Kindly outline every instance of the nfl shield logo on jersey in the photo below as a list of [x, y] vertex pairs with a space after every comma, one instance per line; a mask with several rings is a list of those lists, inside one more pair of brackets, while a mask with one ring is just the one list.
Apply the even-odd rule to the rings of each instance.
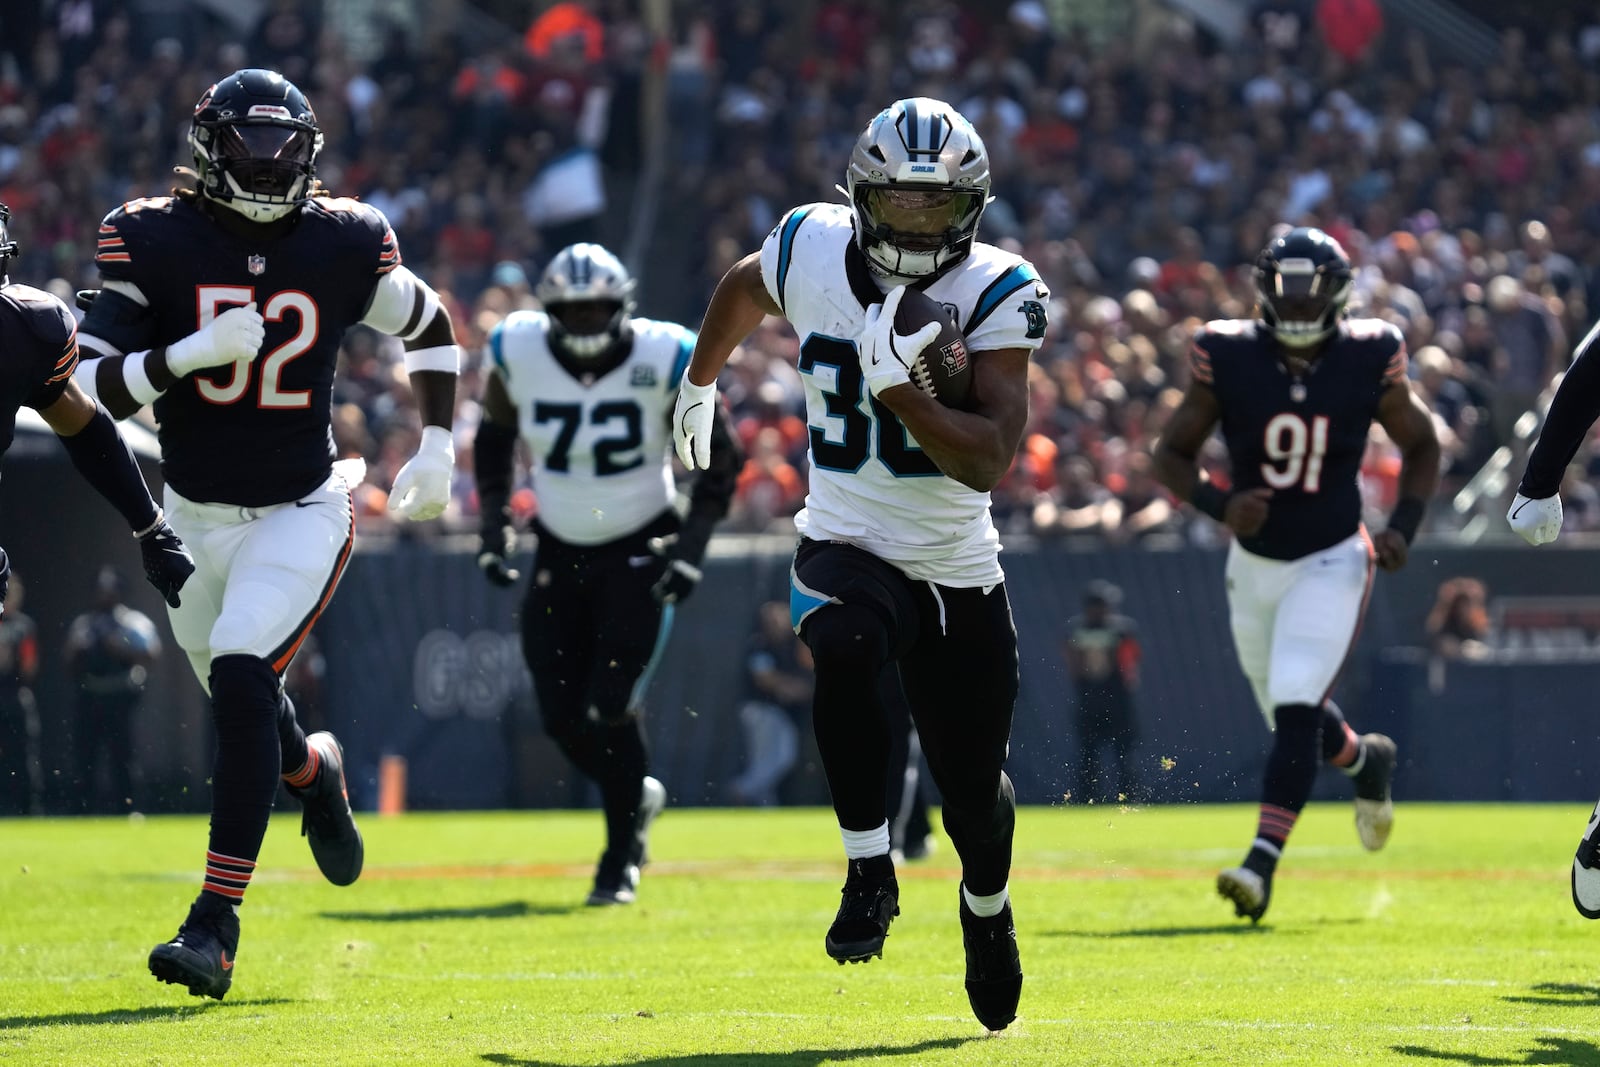
[[266, 267], [265, 257], [258, 254], [251, 254], [247, 260], [247, 269], [251, 275], [260, 275], [265, 271]]

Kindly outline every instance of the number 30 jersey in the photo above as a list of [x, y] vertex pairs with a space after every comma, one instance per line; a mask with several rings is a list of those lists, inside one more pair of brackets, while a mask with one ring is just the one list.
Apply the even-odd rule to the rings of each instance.
[[643, 527], [671, 506], [676, 489], [670, 459], [670, 420], [680, 380], [692, 354], [696, 335], [679, 325], [642, 318], [631, 318], [632, 346], [627, 358], [594, 380], [576, 376], [559, 362], [548, 346], [549, 320], [545, 312], [515, 311], [494, 328], [490, 336], [490, 355], [518, 411], [519, 430], [531, 453], [539, 521], [559, 539], [578, 546], [610, 543]]
[[[865, 308], [883, 301], [883, 292], [854, 241], [851, 212], [845, 205], [809, 204], [791, 210], [767, 238], [761, 251], [762, 280], [800, 339], [799, 367], [805, 386], [812, 461], [806, 505], [795, 518], [797, 528], [806, 538], [849, 542], [897, 566], [911, 577], [954, 587], [990, 586], [1003, 580], [998, 536], [990, 516], [990, 497], [944, 475], [889, 408], [870, 395], [860, 369], [857, 344], [863, 330]], [[1000, 349], [1037, 350], [1044, 337], [1049, 293], [1032, 264], [990, 245], [975, 242], [969, 255], [924, 290], [951, 313], [975, 359]]]
[[1213, 320], [1196, 333], [1190, 358], [1191, 374], [1214, 391], [1221, 413], [1221, 427], [1230, 457], [1233, 489], [1269, 488], [1273, 491], [1265, 524], [1255, 536], [1240, 539], [1239, 546], [1256, 555], [1281, 560], [1297, 559], [1329, 547], [1355, 534], [1361, 525], [1362, 507], [1359, 478], [1368, 435], [1384, 390], [1406, 380], [1407, 356], [1403, 338], [1396, 327], [1376, 318], [1342, 321], [1318, 358], [1296, 379], [1284, 364], [1278, 341], [1254, 320]]

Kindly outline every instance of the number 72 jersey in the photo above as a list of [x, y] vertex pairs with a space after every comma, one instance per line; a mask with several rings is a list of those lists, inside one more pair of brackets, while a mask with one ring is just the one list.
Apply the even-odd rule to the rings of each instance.
[[1246, 490], [1264, 487], [1272, 490], [1266, 523], [1256, 536], [1240, 539], [1240, 546], [1256, 555], [1282, 560], [1297, 559], [1337, 543], [1358, 532], [1363, 515], [1359, 478], [1369, 432], [1383, 394], [1393, 384], [1406, 381], [1407, 355], [1403, 338], [1396, 327], [1375, 318], [1342, 321], [1318, 358], [1296, 379], [1283, 362], [1281, 345], [1257, 320], [1221, 320], [1210, 322], [1196, 334], [1190, 357], [1193, 379], [1212, 388], [1221, 412], [1221, 429], [1230, 457], [1233, 489]]
[[641, 529], [671, 506], [676, 489], [670, 458], [670, 418], [681, 378], [693, 353], [694, 333], [676, 324], [641, 318], [630, 319], [631, 349], [622, 363], [589, 381], [575, 377], [549, 350], [549, 316], [539, 311], [514, 311], [490, 332], [490, 357], [517, 409], [520, 434], [531, 452], [539, 522], [566, 543], [588, 546], [609, 543]]

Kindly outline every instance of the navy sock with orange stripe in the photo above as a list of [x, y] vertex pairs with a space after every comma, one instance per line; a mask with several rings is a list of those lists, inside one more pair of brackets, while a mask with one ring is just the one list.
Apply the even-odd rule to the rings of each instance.
[[315, 779], [320, 762], [316, 754], [306, 743], [306, 735], [297, 721], [294, 705], [286, 693], [280, 691], [277, 721], [277, 727], [280, 745], [282, 778], [292, 786], [303, 787]]
[[[265, 659], [241, 654], [218, 657], [213, 661], [210, 680], [217, 745], [212, 777], [212, 805], [206, 889], [237, 903], [243, 896], [243, 885], [236, 885], [236, 896], [225, 891], [241, 874], [245, 885], [258, 855], [278, 787], [281, 762], [277, 722], [279, 710], [279, 678]], [[215, 865], [221, 871], [214, 886], [210, 868]]]
[[1299, 814], [1311, 795], [1319, 765], [1322, 709], [1308, 705], [1281, 705], [1274, 709], [1275, 732], [1273, 748], [1269, 756], [1264, 777], [1257, 833], [1244, 865], [1270, 878]]

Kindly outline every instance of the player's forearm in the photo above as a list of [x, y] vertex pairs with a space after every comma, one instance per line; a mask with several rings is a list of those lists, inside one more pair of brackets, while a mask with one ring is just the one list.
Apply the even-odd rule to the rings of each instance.
[[148, 351], [109, 355], [82, 360], [74, 374], [75, 380], [92, 397], [97, 398], [114, 419], [121, 420], [135, 414], [145, 405], [152, 402], [177, 382], [177, 377], [167, 365], [165, 346]]
[[1531, 499], [1545, 499], [1557, 493], [1567, 468], [1589, 430], [1600, 415], [1600, 322], [1580, 342], [1575, 356], [1551, 404], [1542, 433], [1529, 458], [1519, 491]]
[[413, 371], [409, 376], [411, 386], [424, 426], [436, 426], [448, 429], [452, 427], [457, 379], [456, 373], [431, 370]]
[[159, 512], [130, 449], [118, 432], [109, 414], [101, 407], [82, 429], [70, 435], [61, 435], [60, 439], [75, 467], [96, 491], [116, 508], [136, 534], [149, 528], [159, 519]]
[[1163, 440], [1152, 452], [1153, 472], [1160, 483], [1179, 499], [1186, 502], [1191, 501], [1202, 480], [1197, 461], [1197, 457], [1183, 454]]
[[1009, 469], [1020, 441], [1020, 432], [1010, 433], [1000, 422], [987, 416], [950, 409], [912, 384], [904, 384], [883, 391], [877, 398], [895, 414], [914, 438], [917, 444], [945, 475], [977, 491], [988, 492], [994, 488]]
[[[752, 294], [751, 274], [748, 257], [728, 272], [718, 284], [698, 333], [686, 377], [693, 385], [706, 386], [715, 382], [733, 349], [758, 327], [768, 312], [760, 305]], [[755, 265], [755, 284], [760, 284], [758, 261]]]

